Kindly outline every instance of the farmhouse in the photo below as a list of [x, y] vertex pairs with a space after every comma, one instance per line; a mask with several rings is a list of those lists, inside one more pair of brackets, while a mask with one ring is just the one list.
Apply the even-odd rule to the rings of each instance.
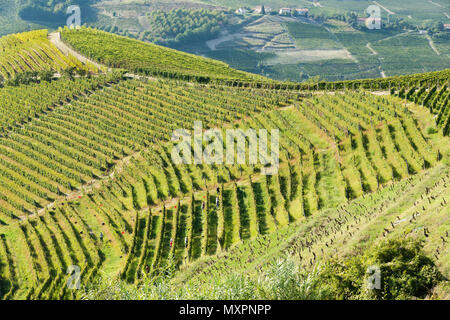
[[290, 15], [291, 13], [291, 9], [289, 8], [282, 8], [279, 10], [279, 14], [282, 15]]
[[309, 9], [307, 8], [297, 8], [296, 10], [295, 8], [294, 14], [297, 16], [308, 16]]
[[243, 15], [249, 12], [250, 12], [250, 10], [246, 8], [240, 8], [236, 10], [235, 13], [238, 14]]

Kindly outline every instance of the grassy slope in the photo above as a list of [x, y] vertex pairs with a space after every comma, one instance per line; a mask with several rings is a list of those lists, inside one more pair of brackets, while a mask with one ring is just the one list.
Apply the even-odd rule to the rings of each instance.
[[[360, 254], [377, 243], [385, 239], [404, 236], [425, 239], [425, 251], [435, 262], [446, 278], [450, 278], [450, 253], [449, 246], [450, 240], [447, 236], [450, 232], [450, 227], [448, 202], [450, 198], [450, 148], [449, 139], [436, 134], [424, 135], [442, 147], [441, 151], [444, 156], [444, 161], [436, 167], [404, 180], [392, 184], [372, 194], [341, 205], [336, 209], [323, 210], [309, 218], [288, 226], [268, 235], [244, 242], [241, 246], [234, 247], [229, 251], [215, 256], [205, 257], [178, 272], [174, 280], [175, 285], [189, 284], [200, 285], [212, 282], [224, 272], [242, 274], [254, 274], [262, 266], [277, 258], [290, 254], [294, 254], [306, 270], [310, 270], [333, 255], [344, 256]], [[411, 104], [408, 106], [420, 120], [419, 125], [422, 129], [431, 125], [434, 121], [425, 109]], [[439, 298], [449, 299], [450, 295], [448, 286], [443, 285], [435, 290]], [[311, 252], [300, 250], [300, 243], [306, 240], [314, 242]], [[335, 219], [342, 219], [345, 215], [349, 222], [337, 228], [329, 223]], [[320, 230], [322, 226], [331, 231], [329, 236], [323, 234]], [[319, 258], [311, 264], [312, 252]], [[425, 238], [424, 227], [428, 228], [429, 234]], [[414, 212], [416, 217], [413, 221], [410, 221]], [[388, 234], [383, 233], [385, 229], [389, 230]], [[447, 240], [444, 244], [442, 237]]]

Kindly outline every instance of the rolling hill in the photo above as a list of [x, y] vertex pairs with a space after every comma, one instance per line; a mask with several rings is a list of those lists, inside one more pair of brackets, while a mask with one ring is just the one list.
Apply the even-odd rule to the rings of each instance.
[[[450, 61], [449, 31], [443, 26], [449, 22], [450, 7], [445, 1], [426, 1], [412, 0], [407, 3], [397, 0], [376, 1], [362, 0], [324, 0], [317, 2], [306, 0], [298, 1], [272, 0], [262, 3], [258, 1], [186, 0], [179, 1], [155, 0], [59, 0], [51, 1], [5, 0], [0, 6], [0, 35], [40, 29], [56, 30], [65, 23], [69, 15], [65, 12], [72, 4], [80, 5], [82, 25], [141, 40], [152, 41], [182, 51], [223, 61], [234, 68], [278, 80], [306, 81], [318, 78], [331, 81], [395, 76], [436, 71], [448, 66]], [[366, 9], [372, 5], [379, 6], [382, 22], [381, 29], [372, 30], [365, 28], [361, 19], [367, 17]], [[308, 16], [279, 15], [279, 8], [308, 8]], [[266, 9], [265, 15], [259, 14], [255, 7], [264, 4]], [[243, 7], [248, 10], [245, 14], [235, 13], [236, 9]]]
[[[450, 143], [447, 135], [450, 116], [448, 104], [448, 71], [371, 81], [324, 83], [312, 85], [279, 82], [232, 69], [226, 64], [95, 30], [83, 28], [79, 30], [62, 30], [62, 39], [68, 46], [102, 67], [87, 69], [88, 75], [66, 76], [45, 81], [37, 77], [33, 83], [8, 85], [0, 89], [2, 100], [0, 125], [0, 298], [5, 299], [63, 299], [80, 298], [80, 291], [70, 289], [67, 284], [73, 277], [73, 266], [79, 266], [82, 286], [93, 283], [100, 275], [119, 279], [131, 285], [141, 284], [149, 274], [158, 275], [170, 265], [177, 271], [172, 283], [174, 292], [188, 279], [192, 285], [203, 285], [213, 277], [221, 277], [230, 270], [245, 274], [288, 252], [297, 255], [299, 263], [308, 268], [336, 253], [342, 255], [359, 252], [387, 237], [406, 235], [418, 236], [427, 227], [425, 248], [443, 274], [448, 278], [448, 196]], [[263, 175], [263, 164], [176, 164], [171, 160], [172, 134], [178, 128], [192, 130], [195, 121], [201, 121], [204, 129], [216, 128], [223, 133], [228, 129], [266, 129], [272, 138], [272, 130], [279, 129], [280, 153], [278, 175]], [[54, 71], [60, 70], [55, 58], [49, 57], [47, 65]], [[40, 31], [39, 41], [61, 55], [42, 35]], [[9, 46], [9, 50], [23, 50], [21, 46]]]

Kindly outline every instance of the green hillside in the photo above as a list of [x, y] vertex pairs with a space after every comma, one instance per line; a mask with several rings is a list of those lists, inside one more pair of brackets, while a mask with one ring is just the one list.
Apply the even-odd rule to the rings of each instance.
[[262, 80], [265, 78], [233, 69], [224, 63], [211, 59], [203, 58], [163, 47], [115, 35], [94, 29], [83, 28], [79, 30], [75, 29], [64, 29], [62, 33], [62, 38], [76, 50], [99, 62], [112, 67], [126, 69], [132, 72], [152, 76], [166, 77], [185, 80], [195, 80], [201, 82], [208, 82], [214, 80], [241, 80], [245, 81]]
[[[133, 287], [142, 284], [149, 277], [171, 274], [168, 298], [173, 298], [185, 283], [198, 289], [183, 294], [188, 297], [225, 298], [218, 293], [212, 297], [207, 284], [213, 278], [227, 279], [229, 273], [253, 277], [275, 257], [296, 256], [296, 263], [309, 271], [335, 254], [340, 257], [358, 254], [385, 238], [406, 235], [414, 239], [423, 233], [427, 257], [444, 276], [448, 278], [448, 195], [450, 147], [448, 133], [449, 109], [446, 76], [449, 71], [369, 81], [305, 84], [275, 82], [233, 69], [222, 63], [99, 31], [83, 28], [62, 31], [63, 39], [77, 51], [108, 67], [103, 75], [90, 74], [40, 81], [26, 85], [18, 83], [0, 88], [0, 96], [5, 103], [0, 110], [0, 299], [79, 299], [101, 277], [115, 279]], [[279, 168], [275, 175], [264, 175], [264, 164], [174, 164], [171, 155], [175, 143], [171, 138], [175, 129], [193, 130], [194, 121], [201, 121], [204, 130], [216, 128], [223, 134], [228, 129], [255, 129], [261, 139], [261, 129], [266, 129], [271, 139], [276, 128], [280, 134]], [[72, 276], [73, 265], [81, 270], [81, 290], [73, 290], [66, 285]], [[441, 280], [434, 289], [439, 299], [447, 294]], [[242, 298], [262, 298], [250, 295]]]
[[[308, 222], [299, 224], [283, 229], [269, 237], [248, 242], [241, 247], [237, 247], [224, 254], [206, 259], [180, 272], [172, 281], [177, 293], [181, 292], [188, 298], [192, 297], [184, 288], [194, 287], [201, 292], [195, 295], [218, 299], [222, 298], [218, 296], [214, 297], [213, 292], [228, 287], [227, 281], [232, 283], [230, 274], [246, 278], [250, 281], [256, 276], [265, 274], [257, 269], [262, 267], [265, 272], [272, 262], [286, 259], [293, 259], [300, 269], [313, 272], [318, 266], [322, 267], [329, 259], [339, 257], [349, 257], [361, 255], [383, 241], [404, 237], [408, 239], [420, 239], [425, 240], [424, 250], [437, 264], [448, 278], [449, 264], [448, 244], [443, 242], [442, 237], [447, 241], [446, 231], [449, 227], [447, 218], [449, 211], [444, 202], [449, 197], [449, 191], [445, 186], [449, 181], [448, 167], [439, 166], [431, 170], [412, 178], [392, 185], [368, 196], [343, 205], [336, 209], [323, 211]], [[448, 299], [448, 288], [442, 285], [435, 290], [436, 297], [445, 292], [441, 297]], [[244, 284], [234, 289], [236, 293], [235, 299], [245, 298], [239, 295], [239, 288], [245, 288]], [[208, 288], [205, 283], [214, 283], [216, 288]], [[419, 194], [427, 194], [423, 200]], [[252, 292], [257, 299], [257, 292]], [[229, 276], [224, 278], [224, 272]], [[421, 210], [424, 205], [426, 210]], [[343, 216], [348, 218], [343, 221]]]
[[8, 35], [0, 38], [0, 49], [1, 53], [0, 64], [0, 83], [4, 80], [10, 80], [26, 73], [37, 76], [41, 72], [49, 71], [50, 73], [57, 72], [61, 73], [65, 70], [71, 68], [81, 70], [85, 72], [98, 72], [95, 66], [84, 64], [71, 55], [63, 55], [48, 39], [48, 30], [37, 30], [24, 33]]

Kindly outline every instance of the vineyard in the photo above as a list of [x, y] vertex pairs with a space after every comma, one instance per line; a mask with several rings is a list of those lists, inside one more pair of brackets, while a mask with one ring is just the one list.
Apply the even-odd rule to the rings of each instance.
[[[413, 86], [432, 85], [442, 86], [447, 85], [450, 74], [450, 69], [420, 74], [373, 79], [351, 80], [345, 81], [309, 83], [299, 83], [275, 81], [264, 77], [232, 69], [226, 64], [210, 59], [202, 58], [151, 44], [111, 34], [106, 32], [88, 28], [77, 29], [63, 29], [61, 34], [63, 39], [77, 51], [100, 63], [113, 67], [125, 69], [132, 73], [207, 83], [216, 82], [233, 86], [241, 86], [261, 87], [271, 89], [302, 90], [354, 90], [358, 89], [377, 90], [386, 90], [399, 89], [404, 86], [409, 88]], [[92, 47], [92, 42], [95, 38], [97, 45]]]
[[39, 84], [31, 84], [24, 86], [7, 86], [0, 89], [0, 96], [2, 100], [2, 108], [0, 111], [0, 132], [4, 135], [14, 127], [19, 128], [28, 122], [46, 112], [50, 112], [59, 106], [70, 101], [87, 94], [91, 91], [98, 89], [110, 82], [116, 81], [118, 75], [110, 74], [106, 76], [100, 76], [96, 78], [78, 78], [73, 80], [63, 79], [59, 81], [49, 82], [43, 82]]
[[[72, 293], [65, 287], [67, 266], [80, 265], [84, 284], [93, 279], [100, 270], [118, 272], [127, 282], [137, 282], [147, 273], [156, 273], [170, 261], [181, 267], [201, 258], [226, 251], [247, 240], [272, 233], [281, 228], [376, 190], [394, 180], [400, 180], [434, 166], [441, 157], [439, 149], [423, 137], [408, 109], [402, 107], [402, 99], [355, 92], [303, 99], [295, 92], [196, 85], [166, 81], [145, 81], [130, 80], [107, 84], [104, 88], [47, 113], [21, 127], [14, 127], [1, 141], [1, 214], [4, 258], [9, 282], [6, 298], [69, 298]], [[202, 120], [205, 128], [226, 127], [233, 123], [241, 128], [278, 128], [281, 132], [281, 154], [279, 175], [263, 177], [259, 166], [173, 165], [170, 159], [170, 133], [176, 128], [190, 128], [194, 120]]]
[[240, 80], [250, 82], [257, 80], [263, 80], [263, 77], [240, 71], [231, 68], [224, 63], [215, 60], [204, 58], [136, 40], [89, 28], [83, 28], [79, 30], [65, 28], [62, 32], [62, 38], [77, 51], [96, 61], [111, 67], [126, 69], [131, 72], [145, 75], [162, 77], [185, 80], [192, 80], [200, 82], [209, 82], [215, 80]]
[[[333, 87], [330, 83], [310, 90], [331, 89], [327, 92], [298, 91], [287, 83], [257, 83], [260, 79], [229, 68], [223, 64], [98, 31], [83, 29], [62, 31], [63, 38], [74, 48], [100, 63], [123, 69], [118, 72], [0, 88], [0, 299], [79, 299], [79, 292], [67, 286], [79, 266], [83, 288], [101, 276], [117, 277], [130, 284], [139, 284], [148, 276], [161, 274], [169, 267], [175, 267], [181, 282], [191, 275], [194, 282], [228, 270], [254, 267], [275, 250], [300, 255], [304, 268], [313, 266], [319, 253], [325, 257], [348, 242], [369, 244], [374, 239], [398, 233], [394, 218], [405, 219], [410, 216], [431, 226], [433, 234], [430, 250], [444, 251], [445, 243], [437, 244], [433, 236], [448, 234], [448, 167], [449, 147], [448, 138], [429, 130], [431, 124], [447, 135], [450, 116], [445, 71], [392, 80], [391, 93], [375, 94], [358, 86]], [[202, 121], [203, 130], [218, 128], [223, 134], [229, 129], [257, 130], [266, 129], [270, 139], [275, 128], [280, 132], [280, 154], [278, 174], [265, 176], [263, 164], [176, 164], [171, 160], [175, 142], [171, 138], [175, 129], [193, 130], [194, 121]], [[447, 257], [436, 254], [444, 271], [448, 273]], [[246, 148], [252, 138], [245, 136]], [[169, 63], [164, 70], [161, 63]], [[359, 228], [369, 231], [361, 234]]]
[[[323, 211], [310, 220], [300, 224], [293, 224], [267, 236], [256, 238], [219, 255], [208, 257], [200, 263], [190, 265], [182, 269], [172, 283], [175, 294], [186, 299], [220, 299], [224, 297], [216, 289], [228, 279], [224, 274], [261, 275], [259, 267], [267, 261], [279, 261], [287, 256], [300, 261], [301, 269], [312, 272], [317, 264], [336, 256], [336, 252], [342, 253], [368, 251], [376, 242], [399, 237], [427, 237], [426, 253], [433, 258], [444, 273], [449, 275], [449, 257], [448, 244], [442, 240], [449, 241], [445, 230], [449, 228], [448, 220], [449, 208], [446, 204], [450, 195], [447, 185], [450, 181], [450, 173], [447, 166], [439, 166], [382, 189], [370, 195], [341, 205], [337, 208]], [[247, 292], [238, 293], [228, 299], [240, 299], [246, 296]]]
[[447, 85], [440, 87], [436, 84], [431, 86], [425, 82], [423, 85], [419, 87], [413, 86], [409, 88], [408, 87], [404, 87], [398, 91], [392, 90], [391, 93], [401, 98], [421, 105], [429, 109], [430, 113], [435, 114], [435, 123], [437, 128], [442, 129], [443, 135], [450, 135], [450, 109], [449, 100], [450, 92]]
[[5, 36], [0, 39], [0, 50], [1, 54], [0, 63], [0, 80], [6, 80], [11, 79], [20, 74], [28, 72], [34, 72], [47, 71], [60, 72], [65, 69], [74, 68], [88, 72], [97, 72], [95, 66], [91, 65], [85, 65], [72, 56], [67, 56], [61, 53], [57, 48], [53, 46], [47, 38], [47, 30], [39, 30]]

